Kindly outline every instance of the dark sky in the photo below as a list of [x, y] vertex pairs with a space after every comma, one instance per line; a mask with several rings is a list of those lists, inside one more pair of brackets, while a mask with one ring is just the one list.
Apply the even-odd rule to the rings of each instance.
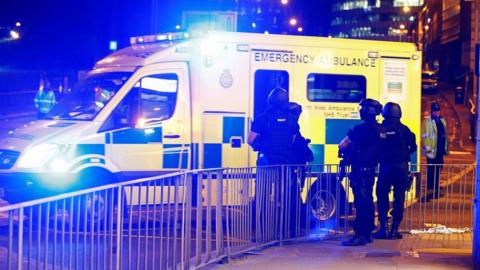
[[[88, 69], [98, 60], [109, 53], [108, 44], [110, 40], [117, 40], [120, 47], [128, 46], [128, 37], [138, 35], [151, 34], [152, 24], [152, 0], [0, 0], [0, 26], [13, 26], [17, 20], [22, 23], [20, 40], [6, 43], [0, 43], [0, 69], [18, 69], [27, 70], [50, 69]], [[174, 31], [175, 25], [181, 23], [181, 15], [183, 10], [221, 10], [230, 9], [234, 4], [234, 0], [157, 0], [159, 4], [158, 9], [158, 19], [156, 27], [161, 31]], [[329, 11], [329, 0], [290, 0], [289, 14], [298, 17], [302, 22], [307, 34], [314, 35], [325, 34]]]

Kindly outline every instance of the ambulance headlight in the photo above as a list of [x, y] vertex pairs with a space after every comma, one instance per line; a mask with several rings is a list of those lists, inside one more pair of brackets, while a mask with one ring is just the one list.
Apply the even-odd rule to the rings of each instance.
[[58, 158], [54, 158], [50, 163], [50, 169], [54, 171], [55, 172], [65, 172], [68, 168], [68, 163], [64, 159]]
[[21, 158], [18, 166], [22, 168], [38, 168], [43, 166], [56, 155], [60, 152], [60, 146], [55, 144], [41, 144], [28, 150]]

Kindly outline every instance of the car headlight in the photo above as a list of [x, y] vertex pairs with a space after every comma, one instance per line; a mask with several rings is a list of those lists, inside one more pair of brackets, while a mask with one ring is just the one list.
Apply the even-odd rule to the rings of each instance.
[[26, 152], [21, 158], [19, 162], [18, 166], [22, 168], [38, 168], [43, 166], [56, 155], [60, 152], [60, 146], [56, 144], [40, 144], [26, 151]]

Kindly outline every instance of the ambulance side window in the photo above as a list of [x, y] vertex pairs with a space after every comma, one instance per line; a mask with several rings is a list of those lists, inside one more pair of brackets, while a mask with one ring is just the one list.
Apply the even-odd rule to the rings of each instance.
[[98, 132], [108, 131], [128, 127], [135, 127], [141, 117], [146, 124], [160, 121], [168, 119], [172, 117], [175, 110], [178, 87], [178, 75], [173, 74], [168, 74], [150, 75], [142, 78], [137, 82], [127, 95], [113, 111], [108, 119]]
[[307, 80], [307, 97], [309, 101], [318, 102], [334, 102], [357, 103], [366, 97], [366, 78], [360, 75], [338, 74], [315, 74], [313, 73], [308, 75]]
[[178, 84], [178, 75], [171, 73], [173, 74], [168, 74], [152, 75], [145, 77], [140, 80], [140, 99], [141, 117], [148, 122], [162, 121], [171, 118], [173, 115], [175, 110], [177, 98]]

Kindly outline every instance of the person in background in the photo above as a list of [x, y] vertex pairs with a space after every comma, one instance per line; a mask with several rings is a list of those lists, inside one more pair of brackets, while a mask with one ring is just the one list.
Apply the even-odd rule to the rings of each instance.
[[436, 199], [442, 196], [441, 192], [442, 189], [439, 185], [439, 181], [444, 161], [444, 156], [449, 154], [448, 148], [447, 125], [445, 120], [441, 115], [439, 103], [433, 102], [431, 105], [430, 116], [423, 121], [421, 130], [422, 138], [422, 153], [426, 156], [428, 168], [427, 169], [427, 195], [426, 199], [429, 200], [433, 198]]
[[51, 87], [50, 83], [48, 79], [43, 78], [40, 83], [39, 89], [34, 99], [34, 102], [37, 113], [37, 119], [45, 119], [47, 114], [52, 110], [56, 103], [55, 95]]
[[95, 98], [95, 111], [97, 112], [101, 110], [109, 101], [114, 95], [113, 87], [112, 83], [107, 83], [105, 82], [101, 85], [96, 85], [94, 86]]
[[469, 99], [470, 115], [469, 119], [470, 127], [470, 135], [469, 137], [471, 141], [475, 143], [476, 141], [476, 130], [477, 118], [476, 107], [475, 103], [472, 98]]

